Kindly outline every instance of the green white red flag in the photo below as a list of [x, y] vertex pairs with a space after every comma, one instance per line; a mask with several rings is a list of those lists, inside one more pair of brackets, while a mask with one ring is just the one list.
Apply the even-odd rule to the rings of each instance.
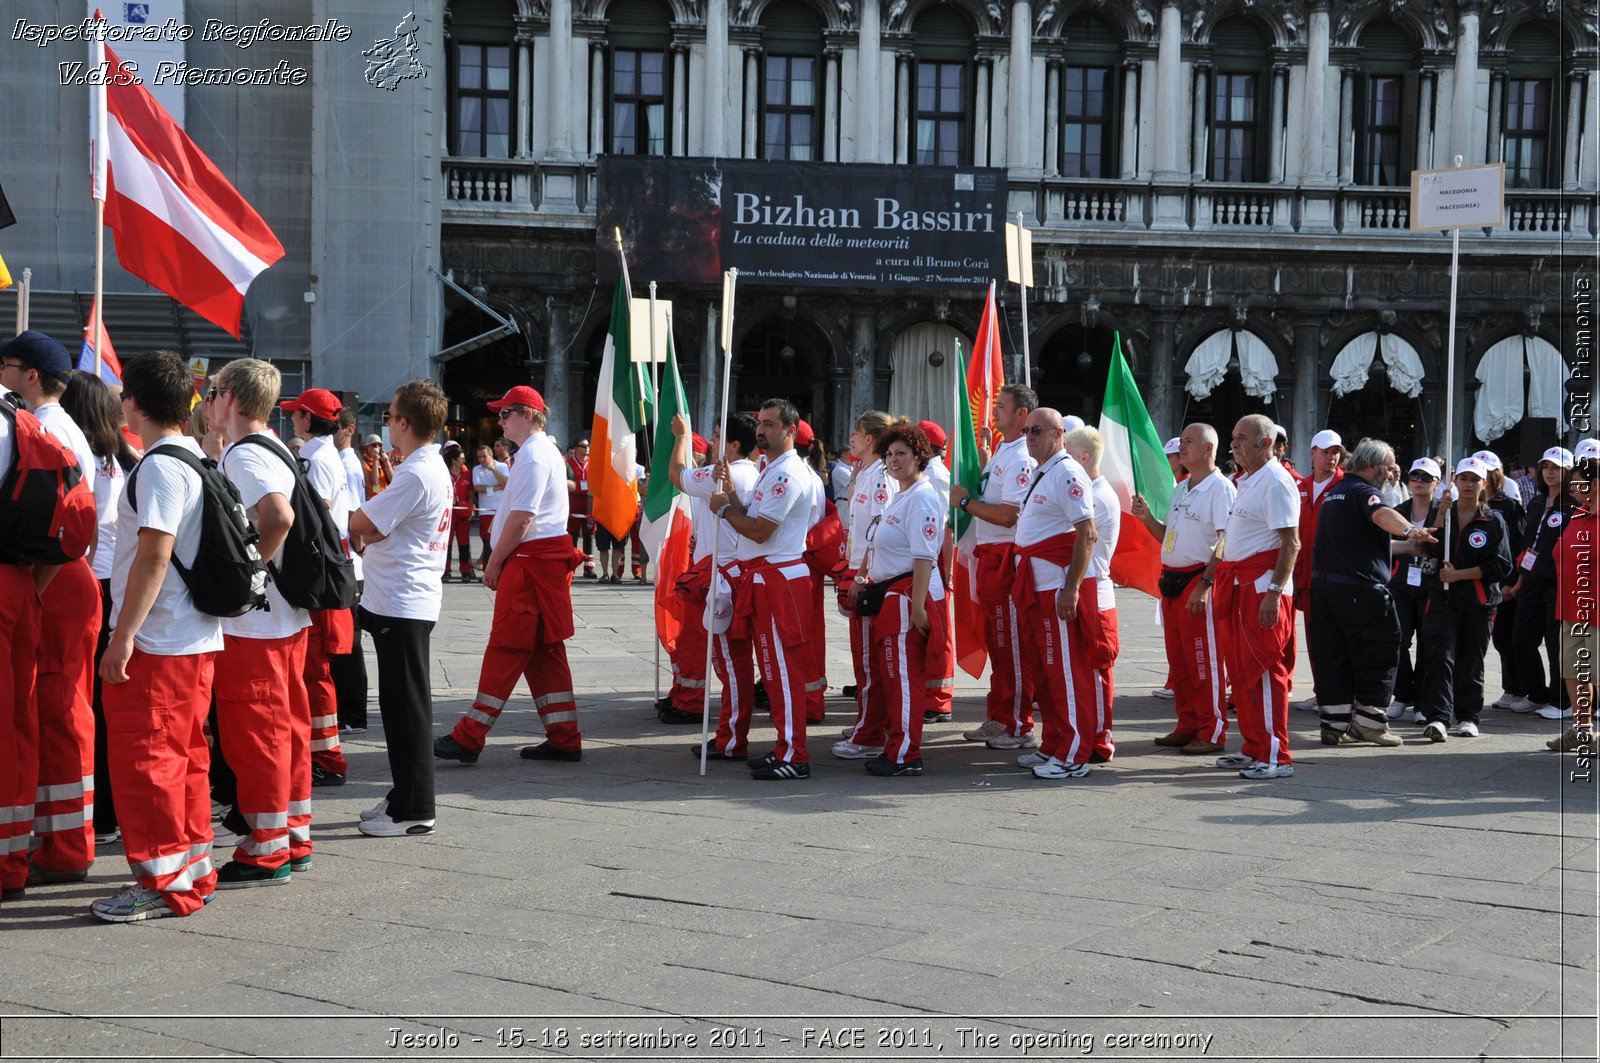
[[1131, 498], [1135, 493], [1143, 496], [1156, 520], [1165, 521], [1175, 483], [1162, 441], [1153, 423], [1124, 356], [1118, 332], [1115, 339], [1099, 429], [1106, 443], [1100, 471], [1116, 492], [1123, 516], [1119, 538], [1111, 562], [1111, 578], [1116, 584], [1137, 589], [1154, 596], [1158, 593], [1161, 544], [1131, 512]]

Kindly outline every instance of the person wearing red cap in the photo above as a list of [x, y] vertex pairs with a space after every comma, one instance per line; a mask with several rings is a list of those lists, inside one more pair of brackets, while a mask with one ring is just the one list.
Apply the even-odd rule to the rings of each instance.
[[869, 714], [876, 716], [872, 651], [871, 618], [856, 615], [853, 605], [854, 579], [864, 568], [868, 531], [889, 505], [897, 488], [894, 480], [888, 476], [882, 461], [873, 454], [878, 439], [897, 421], [887, 413], [870, 409], [859, 416], [850, 436], [850, 450], [859, 461], [851, 486], [849, 510], [850, 521], [844, 554], [845, 568], [835, 576], [839, 592], [839, 610], [848, 619], [856, 683], [853, 690], [857, 706], [856, 721], [832, 748], [833, 755], [846, 759], [871, 759], [883, 752], [882, 747], [858, 742]]
[[[690, 495], [691, 533], [694, 551], [690, 567], [682, 574], [671, 591], [680, 604], [680, 630], [669, 657], [673, 675], [672, 687], [656, 704], [658, 720], [671, 724], [691, 724], [701, 721], [706, 680], [706, 634], [703, 615], [705, 595], [685, 592], [696, 585], [702, 590], [709, 587], [708, 560], [711, 550], [711, 518], [703, 498]], [[709, 453], [709, 442], [697, 433], [689, 435], [686, 449], [682, 432], [688, 431], [688, 422], [678, 414], [674, 421], [674, 448], [669, 460], [669, 480], [681, 486], [685, 474], [700, 472]]]
[[[954, 623], [948, 622], [943, 625], [943, 642], [938, 645], [930, 644], [927, 649], [925, 669], [927, 688], [926, 709], [927, 722], [947, 721], [953, 717], [953, 696], [955, 681], [955, 639]], [[918, 423], [934, 452], [928, 463], [925, 474], [948, 508], [952, 476], [943, 458], [948, 441], [945, 431], [934, 422], [925, 420]], [[954, 544], [953, 531], [947, 519], [939, 561], [940, 571], [948, 586], [953, 573]], [[948, 599], [945, 603], [947, 609], [951, 603]]]
[[811, 524], [807, 534], [805, 560], [812, 573], [810, 612], [812, 658], [806, 688], [806, 714], [808, 723], [821, 722], [825, 716], [825, 698], [828, 682], [826, 675], [826, 645], [824, 615], [824, 581], [838, 566], [840, 546], [844, 539], [844, 528], [838, 519], [835, 507], [826, 497], [826, 453], [810, 425], [801, 418], [796, 431], [796, 448], [815, 480], [816, 491]]
[[[1312, 588], [1312, 565], [1319, 517], [1323, 500], [1331, 488], [1344, 477], [1341, 466], [1346, 452], [1338, 433], [1325, 428], [1314, 435], [1310, 448], [1311, 474], [1296, 481], [1300, 502], [1299, 547], [1294, 578], [1294, 606], [1309, 617]], [[1312, 711], [1318, 708], [1318, 699], [1314, 696], [1293, 704], [1295, 708]], [[1296, 653], [1294, 632], [1291, 626], [1288, 664], [1292, 672]]]
[[[305, 679], [312, 707], [312, 785], [323, 787], [343, 785], [348, 768], [339, 737], [338, 698], [331, 671], [331, 658], [352, 652], [355, 644], [354, 609], [312, 611], [305, 660]], [[290, 413], [296, 434], [307, 440], [299, 455], [308, 483], [329, 509], [342, 540], [348, 541], [348, 517], [355, 504], [348, 494], [348, 477], [333, 439], [338, 431], [342, 400], [325, 389], [315, 388], [304, 391], [298, 398], [280, 403], [280, 408]]]
[[584, 560], [566, 532], [569, 513], [565, 462], [545, 431], [547, 414], [543, 397], [529, 385], [518, 385], [488, 407], [498, 414], [505, 435], [519, 446], [492, 533], [492, 551], [482, 579], [496, 593], [494, 614], [474, 702], [448, 736], [440, 736], [434, 743], [434, 757], [475, 764], [519, 677], [526, 676], [533, 703], [544, 725], [546, 742], [519, 750], [525, 760], [581, 761], [582, 747], [572, 679], [564, 643], [574, 633], [571, 587], [573, 572]]

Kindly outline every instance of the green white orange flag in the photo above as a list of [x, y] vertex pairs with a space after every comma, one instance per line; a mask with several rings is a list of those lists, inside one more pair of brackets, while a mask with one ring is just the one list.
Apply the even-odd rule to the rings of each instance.
[[[975, 679], [981, 675], [987, 659], [984, 637], [984, 612], [976, 594], [976, 531], [974, 517], [958, 507], [951, 507], [951, 522], [955, 544], [952, 590], [955, 606], [956, 663]], [[950, 472], [952, 483], [961, 485], [974, 497], [980, 497], [982, 471], [977, 445], [977, 435], [967, 369], [960, 356], [958, 343], [955, 359], [958, 377], [956, 395], [967, 397], [968, 401], [956, 401], [956, 421], [950, 429]], [[992, 324], [991, 310], [985, 309], [984, 321]], [[993, 290], [991, 286], [989, 307], [993, 306]], [[998, 362], [998, 340], [993, 348]], [[973, 358], [977, 363], [979, 352], [975, 347]], [[980, 344], [985, 331], [980, 326]], [[987, 413], [992, 421], [992, 409], [985, 409]]]
[[1123, 516], [1118, 542], [1111, 560], [1111, 579], [1117, 584], [1137, 589], [1153, 596], [1158, 593], [1161, 545], [1131, 512], [1131, 497], [1136, 493], [1143, 496], [1156, 520], [1165, 521], [1175, 483], [1162, 441], [1151, 419], [1121, 349], [1120, 333], [1116, 334], [1099, 429], [1105, 445], [1100, 471], [1117, 494]]
[[641, 537], [648, 555], [656, 564], [654, 598], [657, 635], [668, 654], [674, 651], [681, 626], [681, 602], [676, 593], [677, 580], [689, 566], [691, 553], [692, 515], [688, 498], [668, 474], [674, 445], [672, 423], [674, 415], [681, 413], [688, 417], [688, 408], [669, 332], [667, 339], [667, 358], [656, 404], [657, 416], [648, 488], [643, 504]]
[[594, 518], [620, 540], [629, 534], [639, 510], [636, 434], [645, 426], [647, 406], [652, 401], [643, 383], [638, 363], [633, 363], [629, 299], [626, 287], [619, 281], [614, 298], [610, 325], [605, 345], [597, 390], [591, 438], [590, 484]]

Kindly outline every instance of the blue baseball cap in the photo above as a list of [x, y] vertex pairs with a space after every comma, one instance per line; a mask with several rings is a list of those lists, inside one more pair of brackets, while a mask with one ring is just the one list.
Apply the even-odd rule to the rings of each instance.
[[0, 346], [0, 358], [14, 359], [43, 374], [52, 376], [63, 382], [68, 380], [73, 364], [65, 348], [56, 340], [41, 332], [34, 330], [26, 330]]

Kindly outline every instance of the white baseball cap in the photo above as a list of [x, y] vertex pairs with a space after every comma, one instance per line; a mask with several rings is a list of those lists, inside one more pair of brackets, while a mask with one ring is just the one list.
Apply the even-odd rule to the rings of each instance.
[[1574, 452], [1575, 461], [1591, 460], [1600, 457], [1600, 439], [1587, 438], [1579, 441]]
[[1498, 455], [1491, 451], [1487, 450], [1482, 450], [1475, 453], [1470, 457], [1480, 462], [1490, 469], [1498, 469], [1502, 468], [1502, 462]]
[[1476, 456], [1473, 456], [1459, 460], [1455, 470], [1457, 476], [1469, 473], [1477, 476], [1481, 479], [1487, 479], [1487, 474], [1490, 468]]
[[1545, 451], [1540, 461], [1548, 461], [1564, 469], [1569, 469], [1573, 467], [1574, 461], [1574, 454], [1563, 447], [1553, 447]]
[[1316, 433], [1311, 442], [1311, 448], [1316, 449], [1344, 449], [1342, 439], [1338, 433], [1328, 429], [1324, 429]]
[[1084, 420], [1080, 417], [1068, 414], [1063, 417], [1063, 431], [1069, 433], [1085, 426]]
[[1173, 437], [1164, 443], [1164, 452], [1168, 455], [1174, 455], [1180, 452], [1181, 444], [1180, 437]]
[[1441, 472], [1439, 465], [1432, 458], [1424, 457], [1416, 460], [1409, 467], [1408, 473], [1425, 472], [1435, 480], [1440, 480]]

